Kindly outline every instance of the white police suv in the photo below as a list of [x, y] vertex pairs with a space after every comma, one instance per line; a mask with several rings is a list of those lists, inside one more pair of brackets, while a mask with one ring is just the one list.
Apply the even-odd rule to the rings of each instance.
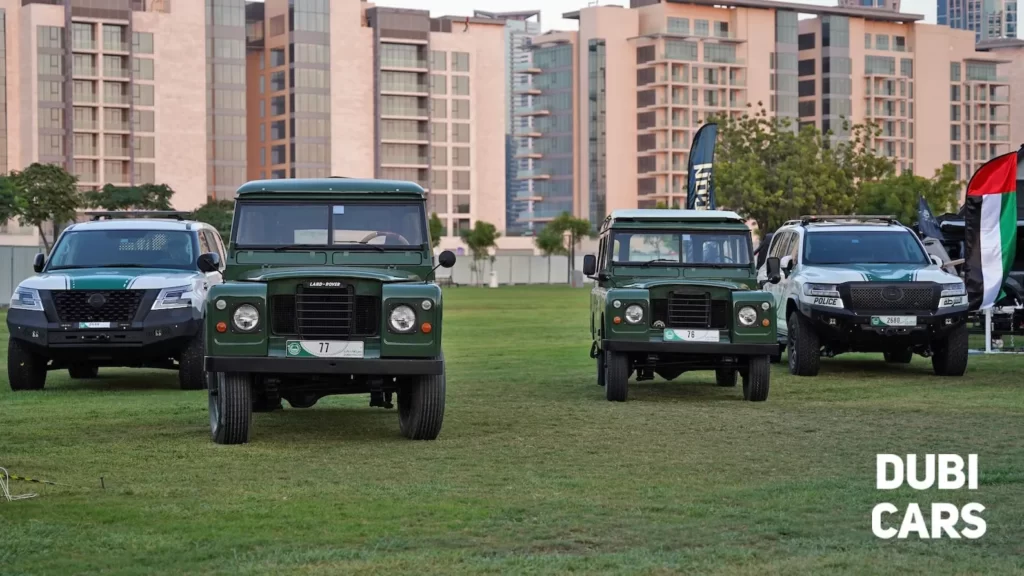
[[72, 378], [96, 378], [99, 367], [136, 367], [178, 369], [181, 389], [205, 388], [203, 326], [205, 297], [210, 286], [221, 282], [225, 249], [219, 233], [208, 224], [181, 220], [144, 218], [132, 219], [100, 219], [104, 213], [95, 213], [93, 222], [73, 224], [61, 233], [48, 258], [37, 253], [34, 263], [35, 275], [21, 282], [13, 292], [7, 319], [10, 336], [8, 351], [8, 371], [11, 390], [42, 390], [49, 370], [67, 369]]
[[[890, 216], [809, 216], [789, 222], [765, 240], [767, 249], [759, 252], [759, 278], [776, 299], [781, 351], [787, 349], [790, 373], [802, 376], [817, 376], [821, 356], [831, 357], [846, 352], [881, 352], [890, 363], [909, 363], [914, 353], [930, 358], [936, 375], [963, 376], [968, 360], [967, 299], [963, 280], [941, 269], [941, 261], [929, 255], [917, 235]], [[778, 284], [766, 282], [775, 265], [780, 269]]]

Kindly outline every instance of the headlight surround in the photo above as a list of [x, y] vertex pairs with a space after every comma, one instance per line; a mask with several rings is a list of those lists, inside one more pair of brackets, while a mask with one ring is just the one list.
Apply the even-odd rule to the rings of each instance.
[[392, 330], [399, 333], [410, 333], [415, 329], [416, 323], [416, 314], [412, 307], [403, 304], [395, 307], [390, 313], [388, 322]]
[[643, 307], [634, 303], [626, 308], [624, 315], [626, 322], [630, 324], [638, 324], [643, 320], [644, 314]]
[[757, 311], [751, 306], [742, 306], [737, 313], [737, 318], [740, 324], [745, 327], [749, 327], [754, 326], [757, 320]]
[[805, 296], [822, 297], [832, 297], [839, 298], [840, 296], [837, 285], [831, 284], [821, 284], [809, 283], [804, 285], [803, 292]]
[[954, 283], [944, 284], [941, 293], [941, 298], [962, 296], [966, 295], [966, 290], [965, 285], [962, 281], [958, 283]]
[[189, 308], [192, 305], [191, 294], [193, 287], [192, 285], [187, 285], [162, 289], [159, 293], [151, 308], [153, 310], [159, 310]]
[[252, 332], [258, 327], [260, 318], [258, 309], [254, 306], [250, 304], [243, 304], [234, 309], [232, 316], [232, 323], [235, 329], [241, 332]]
[[10, 308], [23, 310], [40, 311], [44, 310], [38, 289], [18, 287], [12, 295], [10, 302]]

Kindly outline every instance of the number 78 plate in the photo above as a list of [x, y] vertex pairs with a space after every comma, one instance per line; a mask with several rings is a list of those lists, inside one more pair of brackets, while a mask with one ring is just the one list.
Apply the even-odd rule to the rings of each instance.
[[286, 357], [307, 358], [312, 357], [323, 358], [363, 358], [364, 352], [364, 343], [360, 341], [310, 341], [288, 340], [286, 344]]

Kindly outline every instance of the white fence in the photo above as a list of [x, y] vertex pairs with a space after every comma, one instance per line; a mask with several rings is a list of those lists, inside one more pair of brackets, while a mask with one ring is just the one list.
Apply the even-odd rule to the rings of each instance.
[[33, 261], [36, 254], [42, 251], [40, 247], [24, 246], [0, 246], [0, 307], [6, 307], [9, 303], [15, 287], [23, 280], [33, 275]]
[[[558, 256], [502, 255], [494, 257], [493, 262], [486, 260], [479, 262], [479, 274], [474, 274], [472, 257], [468, 255], [459, 257], [454, 267], [450, 270], [438, 269], [437, 274], [438, 279], [450, 278], [453, 283], [459, 285], [487, 285], [490, 280], [490, 274], [492, 270], [497, 274], [498, 285], [563, 284], [568, 284], [570, 277], [568, 268], [569, 260], [568, 256]], [[579, 273], [576, 274], [577, 282], [581, 282], [583, 256], [576, 256], [573, 269]]]

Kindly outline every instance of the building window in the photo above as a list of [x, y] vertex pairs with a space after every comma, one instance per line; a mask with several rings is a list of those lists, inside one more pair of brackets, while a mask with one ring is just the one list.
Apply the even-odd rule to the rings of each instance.
[[470, 142], [470, 125], [458, 123], [459, 124], [452, 124], [452, 142], [457, 143], [466, 143]]
[[442, 51], [431, 51], [430, 56], [430, 69], [436, 71], [447, 71], [447, 53]]
[[898, 52], [906, 52], [906, 42], [905, 37], [901, 36], [894, 36], [893, 38], [894, 46], [894, 50]]
[[270, 74], [270, 88], [271, 92], [282, 91], [286, 89], [285, 71], [277, 71]]
[[689, 35], [690, 33], [689, 18], [684, 18], [668, 17], [668, 34]]
[[285, 121], [283, 120], [279, 120], [271, 123], [270, 130], [271, 140], [281, 140], [286, 138]]
[[456, 167], [470, 167], [470, 148], [466, 147], [456, 147], [452, 149], [452, 165]]
[[432, 122], [430, 129], [430, 140], [433, 142], [447, 142], [447, 124], [440, 122]]
[[697, 19], [699, 20], [695, 20], [695, 34], [698, 36], [705, 37], [709, 36], [709, 20], [701, 20]]
[[282, 115], [286, 113], [285, 96], [276, 96], [270, 99], [270, 115], [275, 116]]
[[452, 189], [457, 190], [470, 190], [470, 171], [452, 171]]
[[447, 166], [447, 147], [441, 146], [433, 146], [431, 152], [431, 166], [442, 167]]
[[430, 75], [430, 93], [436, 95], [447, 95], [447, 78], [445, 75], [435, 74]]
[[950, 62], [950, 80], [953, 82], [961, 82], [961, 64], [958, 62]]
[[865, 40], [865, 49], [871, 49], [873, 48], [872, 43], [872, 37], [870, 33], [866, 33], [864, 36]]
[[447, 118], [447, 100], [439, 98], [433, 98], [431, 101], [431, 116], [434, 118]]
[[816, 39], [814, 33], [806, 33], [798, 35], [798, 50], [810, 50], [815, 48]]
[[[427, 209], [432, 214], [448, 214], [448, 196], [444, 194], [439, 194], [432, 191], [428, 196], [428, 204]], [[443, 171], [435, 171], [432, 177], [432, 189], [437, 188], [446, 188], [447, 172]], [[446, 185], [440, 186], [434, 185], [438, 180], [444, 181]], [[441, 176], [439, 180], [437, 174]]]
[[469, 76], [452, 76], [452, 94], [455, 95], [468, 96], [470, 93], [470, 80]]
[[462, 100], [456, 99], [452, 101], [452, 119], [461, 119], [466, 120], [470, 118], [470, 100]]
[[470, 72], [470, 54], [462, 52], [452, 52], [452, 71], [457, 72]]
[[470, 214], [470, 194], [456, 194], [452, 196], [453, 202], [452, 212], [456, 214]]
[[286, 153], [286, 146], [282, 144], [283, 145], [276, 145], [271, 147], [271, 164], [276, 165], [283, 164], [287, 162]]
[[889, 51], [889, 36], [880, 34], [875, 36], [875, 50], [885, 51]]

